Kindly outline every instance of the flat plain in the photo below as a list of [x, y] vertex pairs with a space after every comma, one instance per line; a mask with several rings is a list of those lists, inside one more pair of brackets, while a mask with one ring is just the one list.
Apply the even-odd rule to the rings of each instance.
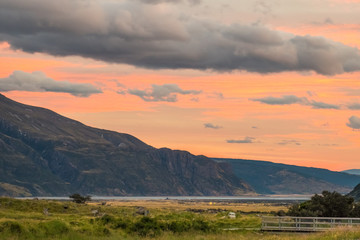
[[[264, 232], [260, 231], [261, 221], [261, 215], [273, 215], [281, 210], [286, 211], [290, 203], [285, 202], [269, 203], [249, 203], [225, 201], [215, 202], [202, 201], [164, 200], [112, 201], [95, 201], [84, 204], [77, 204], [69, 201], [39, 200], [35, 199], [23, 200], [8, 198], [0, 198], [0, 239], [12, 240], [29, 239], [57, 239], [61, 240], [94, 239], [106, 240], [121, 239], [168, 239], [172, 240], [183, 239], [225, 239], [229, 240], [236, 239], [304, 239], [308, 240], [317, 239], [360, 239], [360, 229], [352, 228], [346, 228], [324, 233], [305, 233], [307, 234]], [[229, 211], [236, 213], [236, 219], [229, 218]]]

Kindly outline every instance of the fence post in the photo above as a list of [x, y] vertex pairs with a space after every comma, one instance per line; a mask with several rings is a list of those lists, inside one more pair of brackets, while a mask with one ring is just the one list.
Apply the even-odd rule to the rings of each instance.
[[281, 221], [281, 217], [279, 215], [278, 220], [279, 218], [279, 230], [283, 229], [282, 228]]

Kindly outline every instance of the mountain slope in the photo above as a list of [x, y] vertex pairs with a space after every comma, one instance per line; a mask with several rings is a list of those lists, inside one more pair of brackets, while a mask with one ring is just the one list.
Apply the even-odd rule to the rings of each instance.
[[219, 162], [227, 163], [231, 165], [235, 174], [250, 184], [257, 193], [268, 194], [307, 194], [320, 193], [324, 190], [335, 191], [343, 193], [346, 193], [352, 190], [354, 186], [360, 182], [360, 176], [352, 175], [345, 173], [332, 171], [325, 169], [304, 167], [261, 161], [237, 159], [213, 159]]
[[51, 195], [67, 195], [74, 192], [85, 194], [106, 195], [234, 195], [253, 191], [248, 185], [233, 174], [229, 167], [202, 156], [195, 156], [185, 151], [173, 151], [169, 149], [156, 149], [144, 143], [131, 135], [88, 127], [81, 123], [62, 116], [47, 109], [25, 105], [11, 100], [0, 94], [0, 195], [22, 196]]

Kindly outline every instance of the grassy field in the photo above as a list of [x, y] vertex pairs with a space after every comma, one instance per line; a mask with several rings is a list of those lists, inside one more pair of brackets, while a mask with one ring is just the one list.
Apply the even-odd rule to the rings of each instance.
[[[0, 198], [0, 239], [16, 240], [21, 239], [57, 239], [61, 240], [94, 239], [106, 240], [119, 239], [133, 240], [138, 239], [171, 239], [175, 240], [182, 239], [196, 239], [200, 240], [211, 239], [227, 240], [238, 239], [304, 239], [308, 240], [317, 239], [360, 239], [360, 229], [341, 229], [327, 233], [307, 234], [285, 233], [271, 233], [259, 231], [261, 223], [260, 215], [270, 215], [277, 211], [288, 209], [283, 205], [256, 203], [248, 204], [242, 203], [186, 201], [168, 200], [146, 201], [121, 201], [101, 203], [93, 202], [86, 204], [77, 204], [70, 202], [43, 200], [19, 200], [8, 198]], [[236, 219], [227, 218], [229, 210], [237, 213]], [[148, 212], [147, 216], [142, 215]]]

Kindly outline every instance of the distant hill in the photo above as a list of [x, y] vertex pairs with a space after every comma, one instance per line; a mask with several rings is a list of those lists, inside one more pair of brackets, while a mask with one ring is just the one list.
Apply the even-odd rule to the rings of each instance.
[[77, 192], [81, 194], [89, 194], [106, 196], [143, 195], [235, 195], [252, 192], [251, 187], [233, 174], [229, 165], [220, 164], [203, 156], [196, 156], [184, 151], [175, 151], [165, 148], [157, 149], [150, 146], [130, 135], [106, 130], [89, 127], [81, 123], [62, 116], [47, 109], [25, 105], [11, 100], [0, 94], [0, 196], [62, 196]]
[[355, 175], [360, 175], [360, 169], [348, 169], [350, 170], [346, 170], [342, 171], [342, 172]]
[[353, 197], [356, 201], [360, 201], [360, 184], [359, 184], [348, 194], [346, 195]]
[[304, 167], [261, 161], [238, 159], [213, 159], [219, 162], [228, 163], [232, 166], [234, 173], [252, 186], [257, 193], [266, 194], [307, 194], [320, 193], [324, 190], [335, 191], [342, 193], [349, 193], [360, 181], [360, 176], [352, 175], [341, 172], [336, 172], [325, 169]]

